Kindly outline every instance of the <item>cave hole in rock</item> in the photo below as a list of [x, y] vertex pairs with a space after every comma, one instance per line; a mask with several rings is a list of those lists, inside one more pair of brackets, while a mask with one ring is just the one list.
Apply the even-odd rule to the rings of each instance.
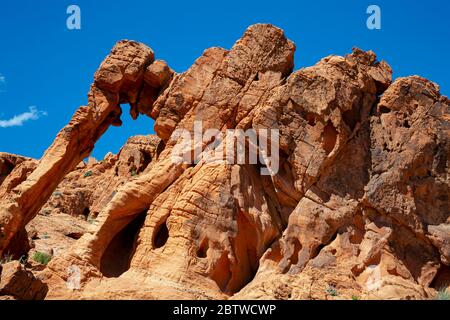
[[447, 289], [445, 288], [450, 288], [450, 267], [442, 264], [440, 268], [432, 282], [430, 286], [431, 287], [438, 291], [443, 290]]
[[153, 238], [153, 249], [155, 249], [162, 248], [166, 243], [169, 237], [169, 231], [167, 225], [167, 220], [166, 220], [162, 223], [155, 229], [156, 231]]
[[336, 144], [338, 135], [338, 132], [330, 120], [327, 124], [324, 128], [323, 139], [323, 148], [328, 156], [333, 150]]
[[356, 104], [354, 104], [351, 110], [348, 110], [346, 111], [342, 114], [343, 120], [345, 123], [349, 128], [352, 132], [354, 130], [361, 116], [359, 106]]
[[3, 160], [5, 161], [0, 162], [0, 185], [1, 185], [8, 175], [12, 172], [15, 167], [15, 165], [9, 161], [7, 160]]
[[322, 243], [316, 247], [312, 254], [311, 259], [313, 259], [317, 257], [321, 252], [324, 248], [336, 240], [337, 236], [338, 236], [338, 232], [335, 232], [329, 239], [329, 240], [324, 243]]
[[386, 113], [390, 113], [391, 111], [390, 109], [384, 106], [380, 106], [382, 107], [379, 107], [379, 112], [382, 114]]
[[209, 248], [209, 242], [207, 238], [205, 238], [201, 243], [198, 249], [197, 250], [197, 257], [202, 258], [206, 258], [207, 256], [207, 252]]
[[306, 119], [307, 121], [310, 126], [315, 126], [316, 124], [316, 115], [313, 113], [310, 112], [306, 114]]
[[290, 258], [291, 265], [297, 265], [298, 261], [299, 251], [300, 251], [302, 246], [297, 238], [294, 238], [293, 241], [293, 252]]
[[144, 223], [147, 211], [144, 211], [139, 214], [118, 233], [116, 235], [110, 243], [102, 256], [100, 270], [105, 277], [113, 278], [118, 277], [129, 269], [131, 260], [134, 254], [139, 233]]
[[140, 173], [146, 169], [152, 160], [151, 154], [147, 152], [143, 151], [142, 150], [143, 158], [143, 162], [142, 166], [139, 171], [138, 173]]
[[99, 213], [98, 211], [93, 211], [91, 212], [90, 213], [90, 219], [96, 219], [98, 217]]
[[82, 214], [86, 220], [89, 218], [90, 213], [90, 209], [87, 207], [83, 209]]
[[76, 240], [80, 239], [83, 235], [83, 233], [81, 232], [70, 232], [66, 234], [66, 236], [72, 239]]

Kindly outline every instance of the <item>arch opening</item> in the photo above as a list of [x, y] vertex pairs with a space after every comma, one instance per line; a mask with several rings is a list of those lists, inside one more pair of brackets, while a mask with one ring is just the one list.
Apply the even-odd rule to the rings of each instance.
[[94, 146], [91, 156], [98, 160], [102, 160], [110, 152], [116, 155], [126, 143], [129, 138], [133, 136], [155, 134], [154, 125], [155, 121], [150, 117], [143, 115], [139, 116], [135, 121], [131, 116], [129, 112], [129, 104], [122, 104], [121, 108], [123, 112], [120, 118], [121, 122], [121, 126], [111, 126], [97, 141]]

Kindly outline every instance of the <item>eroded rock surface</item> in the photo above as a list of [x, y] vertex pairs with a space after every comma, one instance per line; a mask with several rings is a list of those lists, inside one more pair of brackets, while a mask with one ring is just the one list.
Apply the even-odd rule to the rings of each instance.
[[[210, 48], [184, 73], [175, 74], [165, 62], [154, 59], [152, 50], [138, 42], [120, 41], [97, 71], [89, 97], [89, 107], [81, 107], [41, 160], [28, 170], [8, 169], [0, 189], [6, 195], [0, 206], [0, 221], [4, 237], [0, 252], [26, 224], [37, 232], [63, 216], [68, 221], [53, 225], [55, 241], [36, 241], [36, 246], [59, 247], [50, 263], [38, 276], [50, 287], [46, 298], [98, 299], [428, 299], [449, 286], [450, 248], [449, 180], [450, 138], [450, 103], [434, 83], [416, 76], [392, 80], [392, 69], [385, 61], [378, 62], [374, 53], [355, 49], [347, 57], [329, 56], [310, 67], [293, 72], [295, 46], [280, 29], [270, 25], [259, 24], [250, 27], [230, 50]], [[267, 177], [260, 169], [269, 165], [264, 158], [257, 164], [232, 164], [224, 161], [185, 163], [174, 161], [172, 154], [183, 140], [176, 133], [182, 128], [193, 134], [197, 121], [202, 121], [202, 131], [213, 128], [224, 132], [228, 129], [279, 130], [279, 169]], [[109, 154], [101, 162], [78, 163], [91, 152], [95, 142], [109, 125], [120, 125], [120, 103], [130, 102], [132, 117], [144, 114], [155, 119], [155, 131], [159, 137], [132, 137], [117, 156]], [[211, 153], [210, 140], [187, 145], [187, 154], [198, 150]], [[5, 189], [5, 181], [19, 175], [18, 183]]]
[[155, 136], [150, 135], [146, 136], [135, 136], [130, 138], [117, 155], [107, 154], [103, 160], [99, 161], [92, 159], [86, 163], [82, 161], [74, 171], [70, 172], [57, 187], [50, 198], [34, 219], [28, 224], [26, 228], [33, 247], [29, 254], [31, 258], [34, 252], [44, 252], [56, 257], [66, 252], [75, 241], [82, 237], [89, 227], [95, 220], [102, 208], [112, 199], [119, 188], [128, 181], [135, 179], [146, 170], [149, 165], [157, 157], [161, 139]]
[[48, 290], [47, 285], [33, 275], [32, 271], [26, 270], [19, 262], [15, 261], [4, 264], [0, 266], [0, 296], [8, 297], [12, 299], [23, 300], [39, 300], [44, 299]]

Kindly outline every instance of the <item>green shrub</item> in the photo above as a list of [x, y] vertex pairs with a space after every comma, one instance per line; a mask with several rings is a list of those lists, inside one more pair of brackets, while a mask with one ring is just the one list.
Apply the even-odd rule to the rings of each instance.
[[450, 300], [450, 292], [449, 292], [444, 288], [439, 290], [438, 290], [437, 294], [434, 299], [437, 300]]
[[131, 172], [131, 176], [137, 176], [138, 175], [136, 170], [132, 170]]
[[33, 256], [33, 260], [41, 264], [46, 265], [51, 261], [52, 257], [51, 255], [45, 253], [39, 252], [35, 252]]
[[84, 176], [85, 178], [89, 177], [93, 175], [93, 173], [90, 169], [89, 171], [85, 172]]
[[333, 286], [328, 286], [326, 290], [326, 292], [327, 294], [335, 297], [336, 295], [337, 297], [339, 293], [338, 293], [337, 289]]
[[360, 300], [360, 297], [353, 295], [352, 296], [352, 300]]

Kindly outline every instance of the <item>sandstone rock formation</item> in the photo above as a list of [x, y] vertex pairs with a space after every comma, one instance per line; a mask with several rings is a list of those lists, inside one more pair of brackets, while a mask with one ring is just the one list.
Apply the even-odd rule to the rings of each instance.
[[[137, 42], [119, 41], [97, 71], [89, 96], [89, 106], [80, 108], [39, 162], [28, 160], [0, 167], [2, 175], [0, 213], [1, 232], [0, 253], [9, 252], [26, 225], [36, 251], [51, 249], [54, 257], [46, 268], [34, 271], [49, 288], [46, 298], [93, 299], [292, 299], [431, 299], [439, 288], [449, 288], [450, 270], [450, 121], [450, 101], [440, 94], [438, 85], [417, 76], [392, 80], [392, 70], [387, 63], [377, 61], [375, 54], [357, 49], [345, 57], [328, 56], [311, 67], [293, 72], [295, 46], [280, 29], [270, 25], [259, 24], [250, 27], [232, 49], [210, 48], [184, 73], [176, 74], [162, 61], [155, 61], [151, 49]], [[202, 121], [202, 131], [213, 128], [224, 132], [228, 129], [279, 130], [279, 170], [268, 177], [259, 170], [270, 165], [265, 157], [256, 164], [234, 164], [223, 161], [175, 162], [172, 154], [183, 142], [177, 131], [183, 128], [192, 134], [197, 121]], [[110, 125], [119, 125], [122, 103], [129, 103], [132, 117], [144, 114], [155, 119], [155, 131], [159, 137], [132, 137], [118, 155], [109, 154], [101, 162], [79, 163], [91, 152], [95, 142]], [[212, 153], [212, 140], [200, 140], [186, 146], [185, 153]], [[49, 229], [50, 239], [39, 236], [43, 228]]]
[[[133, 41], [121, 41], [116, 44], [111, 53], [104, 61], [95, 75], [95, 81], [89, 93], [89, 104], [78, 109], [69, 124], [59, 132], [58, 136], [39, 162], [35, 170], [23, 181], [12, 189], [3, 197], [0, 209], [0, 221], [2, 221], [0, 243], [0, 253], [8, 249], [11, 240], [37, 213], [51, 195], [53, 191], [66, 174], [73, 170], [79, 162], [90, 154], [93, 149], [95, 143], [110, 125], [120, 125], [121, 103], [131, 103], [131, 113], [135, 118], [139, 113], [149, 112], [144, 109], [150, 105], [145, 103], [148, 99], [140, 99], [140, 94], [147, 93], [143, 74], [154, 72], [146, 68], [154, 61], [153, 51], [144, 45]], [[149, 86], [156, 93], [163, 88]], [[161, 77], [161, 73], [156, 73], [154, 77]], [[171, 73], [170, 69], [164, 72]]]
[[11, 154], [0, 152], [0, 183], [1, 185], [4, 181], [18, 165], [30, 159], [23, 157]]
[[38, 214], [27, 226], [28, 235], [33, 245], [30, 256], [35, 252], [44, 252], [56, 257], [67, 250], [72, 244], [82, 236], [94, 221], [100, 211], [111, 199], [120, 187], [128, 181], [137, 177], [144, 171], [152, 160], [157, 157], [160, 139], [155, 136], [137, 136], [130, 138], [117, 155], [108, 154], [104, 160], [87, 164], [81, 162], [76, 169], [69, 173], [57, 187], [50, 198]]
[[6, 299], [23, 300], [40, 300], [45, 298], [48, 288], [40, 279], [35, 278], [32, 272], [25, 270], [19, 262], [15, 261], [0, 266], [0, 300]]

